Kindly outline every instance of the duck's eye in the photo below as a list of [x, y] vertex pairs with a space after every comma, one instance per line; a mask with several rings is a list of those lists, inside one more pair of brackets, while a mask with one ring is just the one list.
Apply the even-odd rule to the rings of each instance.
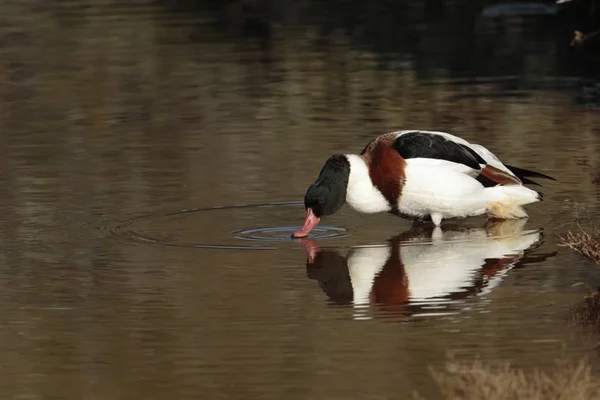
[[325, 202], [325, 198], [323, 197], [319, 197], [318, 202], [319, 204], [323, 204]]

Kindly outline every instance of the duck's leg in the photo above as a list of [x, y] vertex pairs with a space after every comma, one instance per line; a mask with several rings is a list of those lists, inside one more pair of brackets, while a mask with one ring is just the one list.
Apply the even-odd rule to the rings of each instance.
[[431, 213], [431, 219], [435, 226], [440, 226], [442, 219], [442, 215], [439, 213]]

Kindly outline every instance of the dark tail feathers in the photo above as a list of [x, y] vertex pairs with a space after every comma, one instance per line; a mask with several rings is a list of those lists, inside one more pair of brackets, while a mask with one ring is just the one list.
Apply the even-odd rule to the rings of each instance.
[[529, 170], [508, 165], [505, 166], [512, 172], [525, 184], [530, 184], [539, 186], [543, 186], [542, 185], [532, 180], [526, 177], [534, 177], [556, 181], [556, 179], [547, 175], [543, 174], [539, 172]]

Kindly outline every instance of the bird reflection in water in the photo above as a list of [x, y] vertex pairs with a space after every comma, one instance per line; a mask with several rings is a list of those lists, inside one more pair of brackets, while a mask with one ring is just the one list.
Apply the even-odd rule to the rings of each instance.
[[498, 222], [488, 222], [483, 228], [473, 228], [421, 226], [402, 233], [390, 239], [384, 245], [352, 247], [344, 257], [341, 251], [334, 249], [320, 249], [317, 243], [309, 239], [300, 240], [307, 253], [307, 276], [317, 281], [332, 303], [354, 305], [356, 318], [369, 318], [369, 311], [373, 305], [386, 315], [437, 315], [456, 312], [450, 310], [470, 296], [487, 294], [500, 283], [507, 272], [516, 266], [543, 261], [556, 253], [536, 254], [531, 253], [543, 243], [542, 232], [535, 230], [524, 230], [525, 220], [511, 220]]

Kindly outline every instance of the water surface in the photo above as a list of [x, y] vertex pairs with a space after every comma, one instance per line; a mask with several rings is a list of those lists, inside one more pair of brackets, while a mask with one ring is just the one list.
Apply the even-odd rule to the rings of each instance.
[[[2, 249], [0, 256], [0, 324], [0, 398], [31, 399], [204, 398], [217, 399], [364, 399], [405, 398], [414, 390], [431, 399], [439, 398], [427, 368], [442, 365], [448, 352], [528, 367], [545, 366], [555, 357], [588, 355], [598, 373], [594, 340], [564, 323], [568, 307], [589, 287], [600, 281], [600, 269], [556, 243], [580, 215], [597, 216], [600, 133], [597, 83], [586, 68], [589, 60], [568, 51], [569, 32], [557, 15], [483, 17], [483, 1], [412, 1], [354, 6], [341, 2], [193, 2], [139, 1], [120, 6], [99, 0], [79, 2], [7, 2], [0, 13], [0, 166]], [[522, 224], [487, 224], [482, 217], [446, 224], [441, 231], [412, 228], [410, 222], [388, 215], [362, 216], [346, 208], [323, 223], [323, 236], [301, 241], [287, 240], [284, 233], [303, 221], [302, 195], [331, 153], [360, 151], [373, 136], [394, 129], [446, 130], [487, 146], [510, 164], [538, 170], [559, 179], [544, 184], [545, 202], [528, 207], [530, 218]]]

